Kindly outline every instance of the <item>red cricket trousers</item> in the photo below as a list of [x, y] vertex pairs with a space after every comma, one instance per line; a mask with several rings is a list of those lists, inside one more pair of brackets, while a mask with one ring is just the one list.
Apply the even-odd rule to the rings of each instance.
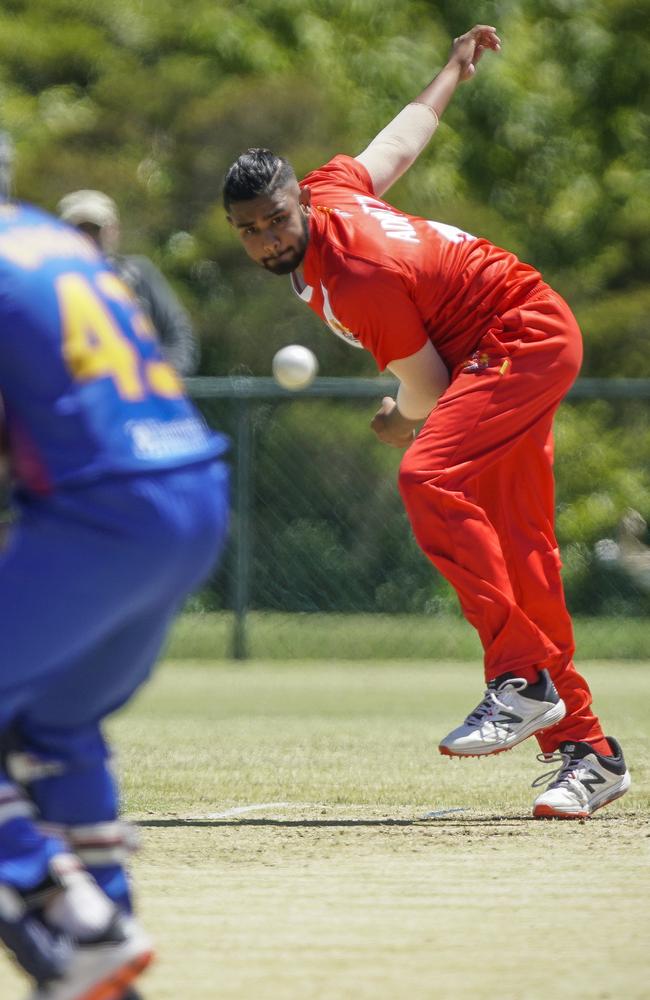
[[559, 550], [554, 532], [554, 493], [552, 423], [555, 412], [576, 377], [582, 362], [581, 331], [566, 302], [543, 284], [523, 306], [504, 313], [480, 341], [473, 372], [460, 365], [453, 374], [452, 381], [402, 460], [399, 477], [400, 490], [418, 545], [457, 592], [465, 617], [477, 629], [484, 649], [485, 674], [488, 681], [507, 671], [533, 680], [538, 669], [547, 668], [568, 710], [564, 720], [538, 736], [541, 750], [551, 753], [563, 740], [598, 742], [604, 739], [597, 717], [592, 713], [590, 688], [573, 666], [574, 637], [561, 583]]

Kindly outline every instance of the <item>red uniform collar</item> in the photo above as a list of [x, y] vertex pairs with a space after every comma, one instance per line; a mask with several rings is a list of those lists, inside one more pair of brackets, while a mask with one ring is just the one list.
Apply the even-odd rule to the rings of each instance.
[[320, 282], [320, 256], [321, 246], [327, 223], [327, 212], [321, 207], [313, 206], [309, 216], [309, 240], [303, 263], [303, 280], [306, 285], [313, 287]]

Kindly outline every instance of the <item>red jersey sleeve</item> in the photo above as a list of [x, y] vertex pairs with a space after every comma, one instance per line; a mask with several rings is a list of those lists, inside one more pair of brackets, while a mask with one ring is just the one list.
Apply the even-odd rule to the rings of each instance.
[[334, 189], [346, 188], [372, 195], [375, 194], [369, 172], [358, 160], [344, 154], [339, 154], [323, 166], [311, 172], [300, 182], [301, 186], [308, 185], [312, 190], [313, 194], [319, 194], [321, 190], [325, 189], [330, 192]]
[[410, 356], [420, 350], [429, 338], [418, 311], [398, 274], [388, 269], [363, 261], [350, 261], [348, 267], [334, 281], [329, 289], [331, 305], [336, 316], [343, 326], [355, 335], [365, 349], [371, 352], [380, 370], [384, 370], [391, 362]]

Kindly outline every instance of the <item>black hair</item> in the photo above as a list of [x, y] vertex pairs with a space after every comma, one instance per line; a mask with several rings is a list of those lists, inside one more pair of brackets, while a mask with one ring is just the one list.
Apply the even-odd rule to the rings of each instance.
[[296, 175], [290, 163], [285, 159], [264, 148], [250, 148], [240, 155], [228, 169], [223, 185], [223, 201], [225, 209], [229, 210], [231, 203], [249, 200], [259, 196], [272, 194], [276, 189], [296, 180]]

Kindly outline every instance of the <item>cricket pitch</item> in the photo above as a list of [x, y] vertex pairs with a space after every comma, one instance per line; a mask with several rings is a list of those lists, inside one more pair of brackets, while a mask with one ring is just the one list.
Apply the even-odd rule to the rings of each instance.
[[[632, 792], [585, 823], [533, 821], [531, 781], [546, 767], [536, 762], [533, 741], [490, 760], [457, 761], [438, 757], [434, 743], [480, 695], [480, 669], [472, 664], [281, 664], [196, 666], [190, 663], [164, 667], [141, 697], [110, 725], [125, 781], [125, 810], [140, 826], [144, 845], [133, 866], [140, 914], [157, 941], [159, 959], [141, 981], [146, 1000], [385, 1000], [415, 996], [430, 1000], [545, 1000], [549, 996], [579, 1000], [639, 1000], [650, 997], [647, 928], [650, 916], [650, 756], [645, 717], [650, 691], [650, 668], [644, 664], [593, 664], [584, 668], [610, 731], [622, 741], [633, 776]], [[5, 959], [0, 966], [0, 997], [19, 1000], [29, 991]]]

